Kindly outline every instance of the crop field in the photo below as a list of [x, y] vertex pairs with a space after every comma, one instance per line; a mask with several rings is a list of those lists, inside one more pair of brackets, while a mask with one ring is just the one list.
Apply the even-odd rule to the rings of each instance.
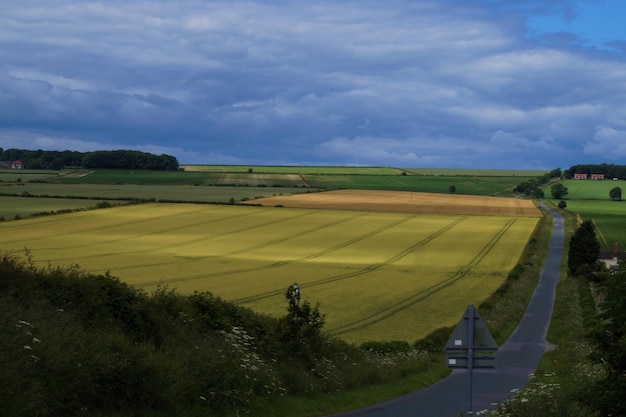
[[602, 248], [605, 249], [612, 249], [616, 241], [621, 249], [626, 248], [626, 201], [614, 201], [608, 200], [567, 200], [567, 210], [577, 213], [585, 220], [591, 219], [597, 227], [596, 231]]
[[563, 183], [569, 189], [566, 197], [567, 209], [580, 215], [585, 220], [592, 219], [596, 225], [598, 238], [603, 249], [611, 249], [616, 241], [622, 250], [626, 247], [626, 201], [614, 201], [610, 199], [609, 192], [614, 187], [621, 187], [623, 195], [626, 199], [626, 181], [618, 181], [606, 180], [602, 181], [580, 180], [568, 180]]
[[99, 274], [107, 271], [125, 281], [149, 292], [161, 284], [184, 292], [207, 291], [258, 311], [277, 316], [285, 314], [284, 292], [289, 285], [298, 281], [304, 298], [314, 304], [318, 303], [327, 320], [326, 330], [348, 341], [381, 340], [415, 340], [442, 326], [453, 325], [469, 303], [478, 304], [497, 289], [518, 260], [539, 218], [520, 214], [506, 215], [431, 214], [416, 212], [393, 212], [210, 205], [152, 203], [0, 223], [0, 249], [20, 254], [26, 247], [39, 265], [74, 265]]
[[413, 175], [401, 176], [341, 175], [308, 175], [304, 177], [312, 188], [327, 189], [340, 189], [345, 188], [354, 189], [385, 190], [448, 193], [450, 186], [454, 185], [458, 194], [499, 195], [512, 196], [514, 188], [526, 178], [518, 177], [492, 177], [478, 176], [474, 177], [464, 176], [453, 177], [443, 176], [431, 176]]
[[461, 214], [541, 217], [541, 213], [530, 200], [484, 196], [461, 196], [448, 194], [400, 192], [386, 191], [339, 190], [335, 191], [287, 196], [277, 196], [254, 200], [248, 203], [270, 207], [277, 206], [300, 208], [313, 208], [367, 210], [394, 212], [414, 212], [440, 214]]
[[355, 167], [333, 166], [251, 166], [229, 165], [182, 165], [181, 167], [188, 172], [219, 173], [250, 173], [281, 174], [300, 174], [325, 175], [329, 174], [342, 175], [400, 175], [403, 171], [403, 169], [386, 167]]
[[250, 171], [257, 173], [309, 174], [314, 175], [399, 175], [403, 172], [416, 175], [435, 176], [449, 176], [456, 177], [460, 176], [517, 177], [527, 177], [540, 176], [546, 173], [545, 171], [535, 170], [498, 170], [464, 169], [420, 168], [371, 167], [345, 166], [257, 166], [235, 165], [180, 165], [184, 170], [190, 172], [238, 173], [246, 173]]
[[247, 199], [310, 191], [304, 189], [285, 187], [241, 187], [237, 186], [209, 187], [174, 185], [148, 185], [126, 184], [68, 184], [46, 183], [23, 183], [18, 185], [12, 185], [0, 186], [0, 194], [18, 196], [25, 193], [35, 196], [54, 197], [76, 197], [94, 199], [139, 200], [173, 201], [188, 202], [203, 202], [228, 203], [231, 198], [236, 202]]
[[260, 166], [251, 167], [241, 166], [184, 165], [185, 170], [171, 171], [95, 169], [97, 170], [71, 169], [57, 171], [15, 170], [5, 170], [0, 173], [0, 184], [18, 183], [22, 184], [47, 183], [79, 185], [111, 185], [172, 186], [243, 187], [307, 189], [311, 190], [326, 189], [360, 189], [447, 193], [451, 186], [455, 186], [457, 194], [470, 194], [511, 196], [515, 186], [526, 179], [536, 176], [537, 171], [512, 171], [417, 169], [405, 169], [386, 167], [286, 167]]
[[60, 211], [93, 208], [104, 200], [92, 200], [64, 198], [33, 198], [0, 196], [0, 218], [7, 221], [15, 219], [16, 217], [25, 218], [35, 215], [51, 214]]

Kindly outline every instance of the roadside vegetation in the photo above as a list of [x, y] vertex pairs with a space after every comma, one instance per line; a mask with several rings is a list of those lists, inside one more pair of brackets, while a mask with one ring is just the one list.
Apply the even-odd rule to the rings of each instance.
[[27, 252], [23, 258], [2, 254], [0, 258], [0, 326], [3, 336], [0, 340], [0, 363], [4, 364], [0, 378], [0, 409], [9, 416], [146, 415], [238, 415], [267, 407], [278, 399], [332, 395], [370, 385], [389, 383], [417, 374], [422, 375], [421, 384], [431, 383], [446, 373], [430, 351], [411, 348], [407, 343], [378, 343], [362, 349], [323, 334], [324, 316], [319, 308], [286, 292], [285, 316], [274, 319], [224, 301], [208, 293], [180, 294], [168, 288], [161, 288], [148, 295], [108, 275], [91, 275], [74, 266], [37, 268]]
[[565, 221], [565, 244], [561, 278], [558, 288], [548, 339], [554, 348], [545, 354], [536, 373], [527, 387], [511, 394], [511, 398], [504, 403], [478, 414], [491, 415], [502, 417], [605, 417], [626, 415], [626, 402], [622, 394], [626, 391], [626, 310], [626, 264], [621, 263], [617, 269], [611, 272], [601, 263], [597, 261], [600, 247], [595, 225], [591, 219], [582, 221], [576, 213], [562, 210]]

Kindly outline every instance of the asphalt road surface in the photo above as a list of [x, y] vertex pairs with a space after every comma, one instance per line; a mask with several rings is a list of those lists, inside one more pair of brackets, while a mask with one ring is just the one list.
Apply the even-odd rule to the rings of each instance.
[[[537, 286], [525, 313], [518, 326], [509, 338], [499, 349], [496, 355], [496, 369], [473, 369], [473, 381], [472, 412], [493, 408], [491, 404], [506, 400], [514, 389], [521, 389], [528, 383], [530, 375], [535, 371], [542, 356], [548, 347], [546, 336], [552, 313], [556, 288], [560, 274], [560, 266], [563, 250], [564, 230], [563, 219], [558, 213], [551, 211], [554, 218], [554, 226], [548, 255]], [[361, 409], [335, 415], [330, 417], [456, 417], [464, 415], [468, 410], [468, 375], [466, 370], [456, 370], [450, 376], [424, 389], [384, 402]]]

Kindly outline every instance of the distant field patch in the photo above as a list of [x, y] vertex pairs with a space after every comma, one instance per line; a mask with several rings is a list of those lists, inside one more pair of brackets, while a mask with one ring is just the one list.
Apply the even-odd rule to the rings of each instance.
[[616, 241], [621, 249], [626, 249], [626, 200], [616, 201], [611, 200], [609, 194], [611, 189], [619, 186], [622, 190], [623, 199], [626, 199], [626, 181], [620, 180], [616, 181], [610, 180], [568, 180], [563, 182], [568, 189], [568, 194], [566, 198], [567, 210], [577, 213], [585, 220], [589, 219], [593, 220], [597, 227], [597, 232], [602, 249], [612, 249]]
[[308, 184], [301, 175], [297, 174], [254, 173], [216, 173], [204, 181], [204, 185], [231, 186], [266, 187], [308, 187]]
[[567, 199], [586, 200], [590, 199], [599, 200], [610, 200], [609, 194], [611, 189], [615, 187], [621, 187], [623, 194], [623, 198], [626, 199], [626, 181], [620, 180], [615, 181], [611, 180], [567, 180], [562, 182], [568, 189]]
[[103, 200], [71, 199], [65, 198], [44, 198], [20, 197], [0, 196], [0, 219], [8, 221], [16, 218], [27, 218], [36, 215], [46, 215], [56, 213], [60, 211], [68, 211], [80, 209], [95, 208], [98, 204], [103, 202]]
[[0, 223], [0, 248], [19, 254], [27, 248], [40, 265], [77, 265], [99, 274], [106, 271], [138, 287], [151, 290], [160, 285], [175, 287], [183, 292], [208, 291], [258, 311], [277, 316], [285, 313], [284, 291], [291, 284], [298, 282], [306, 299], [320, 305], [327, 318], [326, 330], [349, 341], [380, 340], [415, 340], [442, 326], [453, 325], [468, 303], [478, 304], [497, 289], [518, 260], [538, 220], [534, 217], [450, 215], [344, 210], [269, 208], [243, 206], [154, 203]]
[[22, 183], [18, 185], [0, 185], [0, 194], [9, 195], [19, 195], [26, 192], [32, 195], [54, 197], [77, 197], [107, 199], [142, 200], [193, 202], [218, 203], [238, 202], [242, 200], [307, 191], [306, 189], [291, 187], [261, 187], [227, 186], [214, 187], [189, 185], [160, 185], [118, 184], [100, 183], [92, 184], [38, 183]]
[[339, 166], [262, 166], [228, 165], [180, 165], [186, 172], [233, 173], [262, 173], [285, 174], [302, 174], [325, 175], [331, 174], [338, 175], [361, 175], [365, 174], [372, 175], [400, 175], [404, 170], [399, 168], [379, 167], [361, 167]]
[[392, 212], [414, 212], [440, 214], [456, 214], [516, 216], [541, 217], [541, 212], [530, 200], [483, 196], [385, 191], [342, 190], [334, 191], [286, 196], [277, 196], [254, 200], [248, 203], [255, 204], [260, 204], [267, 207], [278, 206], [297, 208], [314, 208], [385, 211]]

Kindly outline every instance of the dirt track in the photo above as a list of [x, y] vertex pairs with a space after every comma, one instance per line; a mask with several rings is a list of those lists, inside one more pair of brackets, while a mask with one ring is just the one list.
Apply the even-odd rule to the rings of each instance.
[[312, 208], [341, 209], [392, 212], [408, 212], [442, 214], [492, 215], [534, 217], [541, 217], [541, 211], [529, 200], [488, 196], [424, 193], [388, 191], [348, 190], [340, 190], [325, 192], [269, 197], [246, 202], [248, 204], [260, 204], [267, 207], [280, 206], [295, 208]]

